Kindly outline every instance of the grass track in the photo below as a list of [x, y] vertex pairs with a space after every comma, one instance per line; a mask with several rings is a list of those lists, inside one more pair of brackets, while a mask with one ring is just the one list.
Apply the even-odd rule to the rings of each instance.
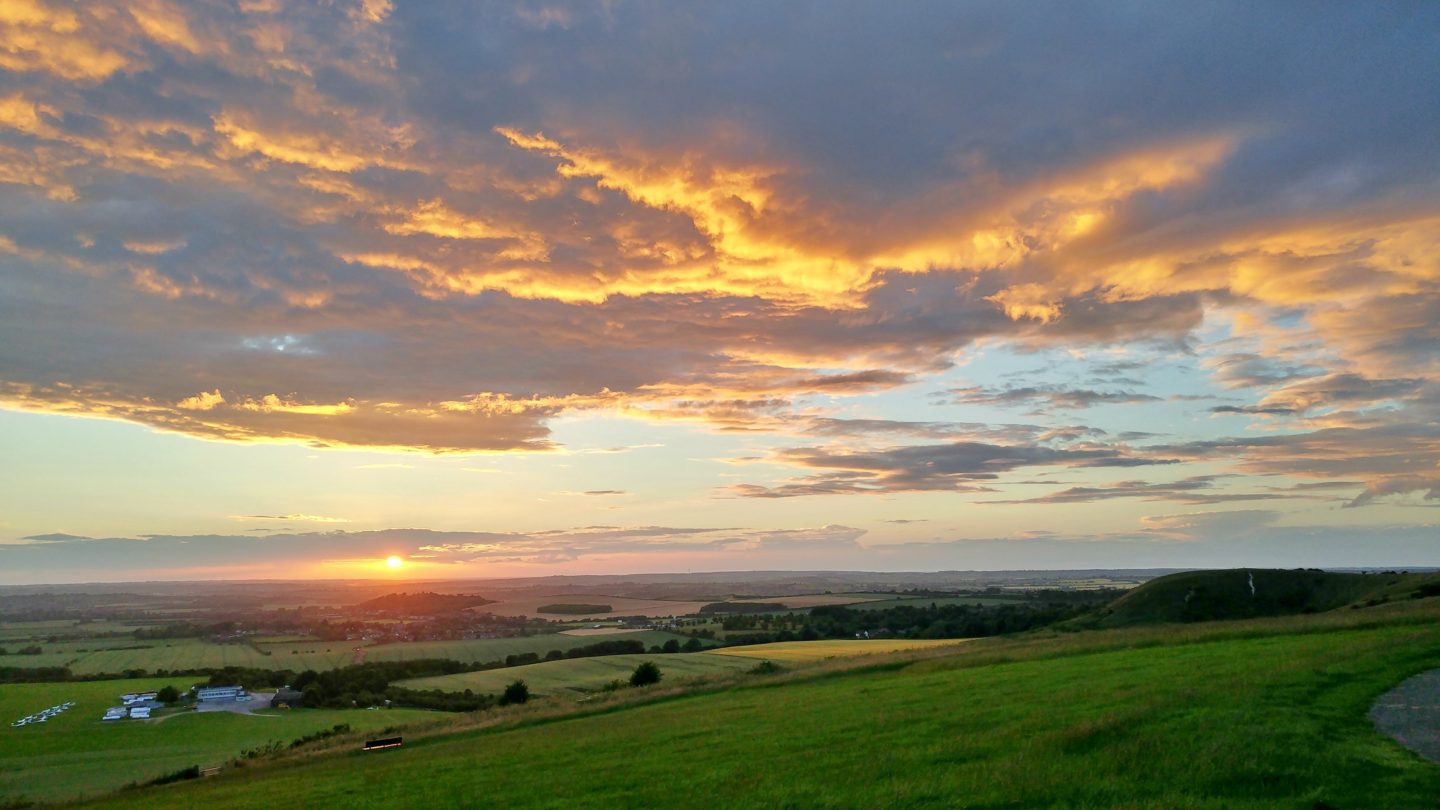
[[1364, 714], [1375, 696], [1417, 671], [1440, 666], [1440, 625], [1431, 617], [1387, 626], [1332, 627], [1298, 619], [1214, 630], [1119, 632], [1014, 644], [968, 645], [954, 656], [881, 666], [815, 679], [776, 679], [753, 687], [703, 693], [510, 729], [436, 737], [381, 756], [340, 755], [113, 798], [114, 807], [216, 806], [460, 807], [482, 802], [507, 807], [873, 807], [1286, 808], [1433, 807], [1440, 790], [1440, 767], [1425, 762], [1374, 731]]

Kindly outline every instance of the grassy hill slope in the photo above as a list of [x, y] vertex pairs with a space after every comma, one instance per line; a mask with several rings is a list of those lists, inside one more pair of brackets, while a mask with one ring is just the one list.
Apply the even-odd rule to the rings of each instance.
[[384, 753], [346, 752], [227, 774], [215, 779], [109, 797], [112, 807], [227, 806], [459, 807], [480, 804], [511, 807], [1173, 807], [1200, 808], [1427, 807], [1440, 792], [1440, 771], [1376, 732], [1365, 715], [1375, 696], [1416, 672], [1440, 665], [1440, 607], [1427, 600], [1369, 610], [1234, 623], [1080, 633], [1048, 639], [984, 640], [965, 645], [954, 655], [807, 678], [752, 679], [752, 685], [615, 706], [583, 715], [421, 739]]
[[1372, 600], [1379, 602], [1405, 597], [1426, 583], [1440, 582], [1440, 576], [1430, 574], [1360, 573], [1336, 573], [1317, 570], [1232, 569], [1226, 570], [1181, 572], [1151, 580], [1118, 599], [1098, 617], [1080, 622], [1091, 626], [1118, 627], [1142, 624], [1227, 620], [1321, 612]]

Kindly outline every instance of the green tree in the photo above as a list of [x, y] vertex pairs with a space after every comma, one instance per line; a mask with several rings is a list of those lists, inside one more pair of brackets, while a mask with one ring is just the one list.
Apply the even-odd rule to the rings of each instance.
[[325, 704], [326, 696], [324, 691], [318, 683], [311, 683], [305, 687], [302, 691], [301, 705], [312, 708], [319, 708]]
[[698, 652], [704, 649], [704, 644], [698, 638], [692, 637], [683, 645], [683, 650], [686, 652]]
[[157, 692], [157, 700], [167, 705], [172, 705], [180, 699], [180, 695], [177, 689], [171, 685], [167, 685]]
[[528, 701], [529, 695], [528, 687], [523, 680], [516, 680], [508, 685], [505, 689], [500, 700], [500, 705], [523, 704]]
[[660, 650], [664, 653], [678, 653], [680, 650], [680, 642], [676, 639], [668, 639]]
[[630, 686], [639, 687], [659, 683], [663, 676], [658, 666], [652, 662], [646, 661], [638, 665], [630, 677]]

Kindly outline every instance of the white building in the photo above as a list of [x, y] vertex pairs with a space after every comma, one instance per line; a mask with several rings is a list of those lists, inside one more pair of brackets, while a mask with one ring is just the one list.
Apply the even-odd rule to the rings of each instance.
[[129, 715], [131, 719], [149, 719], [151, 711], [150, 707], [137, 707], [129, 709]]
[[202, 702], [213, 701], [232, 701], [247, 695], [243, 686], [227, 686], [205, 687], [196, 690], [197, 700]]

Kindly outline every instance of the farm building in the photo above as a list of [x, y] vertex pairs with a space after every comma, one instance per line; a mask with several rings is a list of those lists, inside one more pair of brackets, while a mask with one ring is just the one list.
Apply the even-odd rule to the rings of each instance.
[[291, 708], [300, 706], [303, 698], [303, 693], [287, 686], [278, 690], [271, 701], [271, 706], [274, 707], [286, 706]]
[[233, 685], [235, 686], [222, 686], [204, 687], [196, 689], [196, 699], [201, 702], [213, 702], [245, 700], [249, 697], [243, 686]]
[[131, 719], [149, 719], [151, 711], [150, 707], [138, 707], [129, 709], [129, 715]]
[[127, 715], [127, 709], [120, 707], [113, 707], [107, 709], [102, 720], [107, 721], [117, 720], [125, 718]]

